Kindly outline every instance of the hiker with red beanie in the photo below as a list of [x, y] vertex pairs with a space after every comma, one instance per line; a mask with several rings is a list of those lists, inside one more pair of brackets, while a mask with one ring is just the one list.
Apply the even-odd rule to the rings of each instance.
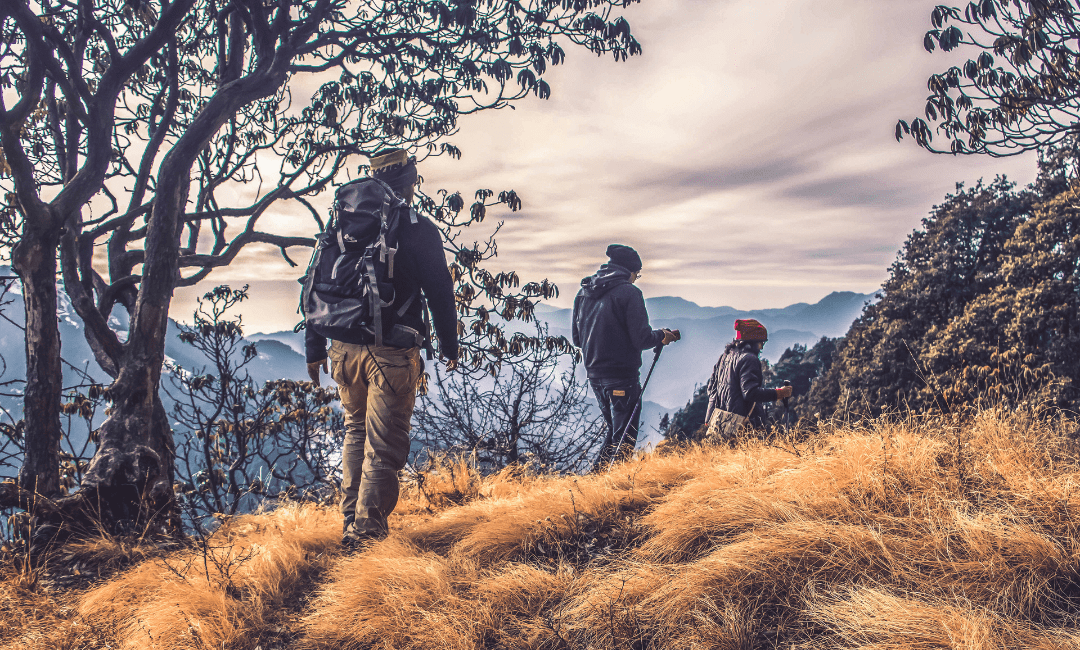
[[788, 399], [792, 390], [790, 386], [774, 389], [764, 388], [762, 366], [759, 355], [768, 337], [766, 328], [755, 319], [739, 319], [734, 322], [735, 339], [726, 346], [723, 354], [715, 365], [707, 386], [709, 401], [706, 418], [709, 427], [707, 435], [727, 440], [733, 437], [744, 424], [757, 428], [764, 428], [763, 410], [759, 403]]
[[584, 278], [574, 302], [572, 333], [573, 344], [581, 348], [586, 372], [607, 426], [606, 437], [593, 470], [599, 469], [616, 457], [626, 457], [633, 453], [637, 440], [638, 430], [637, 403], [640, 397], [639, 373], [642, 351], [679, 340], [679, 330], [651, 329], [642, 291], [633, 284], [641, 277], [642, 262], [637, 252], [628, 246], [613, 243], [605, 250], [609, 259], [594, 275]]

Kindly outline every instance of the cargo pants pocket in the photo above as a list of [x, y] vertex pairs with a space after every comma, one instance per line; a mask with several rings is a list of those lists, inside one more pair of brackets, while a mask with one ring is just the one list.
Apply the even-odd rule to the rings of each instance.
[[377, 366], [373, 382], [384, 389], [398, 395], [415, 394], [416, 386], [423, 366], [416, 348], [380, 348], [375, 359]]
[[337, 342], [333, 342], [328, 350], [327, 354], [331, 364], [330, 371], [331, 378], [340, 386], [348, 386], [351, 382], [347, 381], [348, 377], [345, 371], [345, 366], [347, 358], [347, 352], [340, 347]]

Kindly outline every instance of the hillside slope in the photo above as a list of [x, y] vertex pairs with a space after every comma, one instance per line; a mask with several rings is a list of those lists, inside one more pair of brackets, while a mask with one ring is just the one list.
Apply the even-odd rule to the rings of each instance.
[[[441, 467], [407, 488], [390, 538], [357, 555], [337, 550], [340, 516], [316, 505], [292, 505], [226, 522], [204, 547], [153, 555], [112, 578], [80, 591], [48, 591], [13, 573], [0, 587], [0, 648], [396, 648], [958, 648], [1080, 648], [1080, 466], [1069, 438], [1076, 424], [990, 410], [964, 421], [916, 418], [836, 426], [799, 445], [745, 441], [735, 448], [701, 446], [645, 455], [602, 475], [553, 477], [509, 472], [480, 480], [462, 464]], [[78, 557], [83, 568], [135, 551], [113, 540], [97, 540], [56, 559], [57, 567]]]
[[[63, 379], [65, 387], [84, 383], [75, 369], [83, 371], [96, 382], [107, 384], [112, 380], [97, 366], [83, 331], [83, 326], [62, 286], [58, 291], [58, 306], [57, 313], [64, 362]], [[13, 282], [4, 297], [5, 302], [0, 307], [0, 380], [25, 379], [26, 371], [23, 329], [25, 321], [25, 309], [19, 282]], [[244, 368], [256, 383], [285, 378], [300, 380], [306, 378], [305, 358], [286, 343], [275, 340], [259, 340], [258, 355]], [[201, 352], [177, 338], [180, 331], [175, 321], [170, 318], [166, 335], [166, 358], [191, 372], [198, 372], [210, 362]], [[22, 418], [22, 403], [20, 398], [0, 394], [0, 408], [6, 410], [10, 419], [15, 420]], [[128, 325], [126, 316], [121, 308], [116, 308], [109, 324], [119, 335], [121, 340], [126, 339]], [[10, 267], [0, 266], [0, 275], [10, 274]], [[166, 408], [170, 406], [170, 399], [165, 395]], [[187, 315], [187, 322], [191, 322], [191, 316]]]

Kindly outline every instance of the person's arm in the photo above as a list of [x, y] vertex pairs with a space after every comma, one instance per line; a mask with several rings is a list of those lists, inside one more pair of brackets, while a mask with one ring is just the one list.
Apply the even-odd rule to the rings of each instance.
[[580, 303], [582, 299], [582, 295], [579, 293], [575, 298], [573, 306], [571, 329], [571, 336], [573, 345], [580, 348], [582, 345], [582, 338], [579, 329], [578, 317], [579, 313]]
[[770, 402], [777, 400], [777, 390], [763, 388], [763, 376], [760, 359], [752, 354], [743, 354], [738, 362], [739, 366], [740, 388], [746, 401], [751, 402]]
[[309, 326], [305, 328], [305, 344], [306, 360], [308, 364], [320, 362], [327, 358], [327, 339], [316, 332]]
[[411, 234], [414, 239], [411, 243], [415, 245], [413, 259], [419, 284], [426, 298], [435, 331], [440, 343], [440, 352], [447, 360], [457, 360], [459, 351], [458, 338], [458, 321], [453, 283], [447, 266], [441, 238], [438, 228], [428, 220], [421, 218]]
[[625, 292], [625, 322], [631, 342], [637, 349], [644, 350], [655, 347], [663, 342], [665, 337], [663, 330], [654, 330], [650, 327], [648, 315], [643, 296], [639, 290], [631, 285], [625, 285], [631, 288]]
[[317, 333], [309, 326], [305, 328], [305, 353], [307, 364], [307, 372], [310, 379], [316, 387], [321, 386], [320, 373], [329, 373], [326, 349], [327, 339]]

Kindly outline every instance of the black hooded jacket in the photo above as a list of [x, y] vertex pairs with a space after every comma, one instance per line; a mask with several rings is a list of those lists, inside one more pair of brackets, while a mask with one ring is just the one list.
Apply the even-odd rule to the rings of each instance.
[[761, 409], [754, 409], [756, 402], [771, 402], [777, 399], [777, 390], [763, 388], [763, 375], [761, 362], [757, 352], [748, 346], [739, 344], [730, 344], [715, 366], [707, 386], [709, 401], [706, 421], [711, 417], [713, 409], [717, 408], [744, 416], [750, 416], [751, 423], [758, 427], [761, 423]]
[[651, 329], [643, 296], [640, 290], [630, 282], [631, 272], [623, 267], [610, 262], [601, 266], [597, 273], [582, 280], [580, 290], [575, 299], [573, 313], [572, 338], [575, 345], [582, 348], [585, 368], [590, 379], [633, 379], [638, 377], [641, 364], [641, 352], [660, 344], [663, 339], [663, 331]]

